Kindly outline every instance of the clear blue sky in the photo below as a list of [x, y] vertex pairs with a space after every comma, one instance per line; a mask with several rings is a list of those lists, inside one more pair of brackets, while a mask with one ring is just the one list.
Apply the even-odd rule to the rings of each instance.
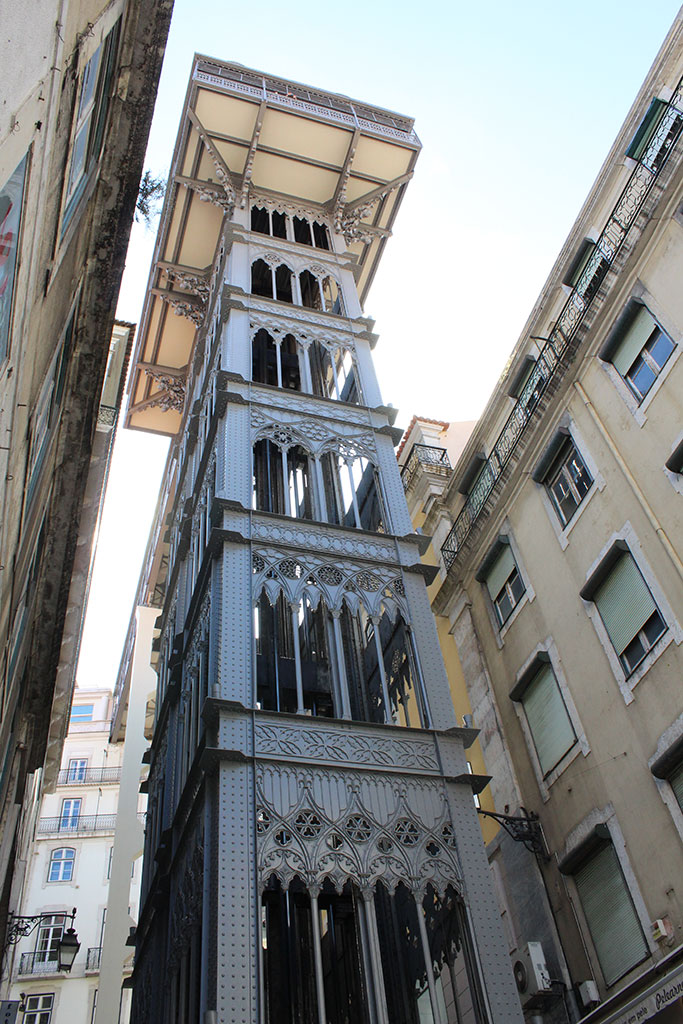
[[[239, 8], [214, 0], [176, 0], [146, 165], [164, 177], [168, 171], [194, 51], [227, 59], [412, 115], [424, 148], [366, 307], [381, 338], [375, 353], [384, 399], [400, 408], [398, 424], [405, 426], [413, 413], [451, 420], [476, 418], [481, 412], [586, 195], [679, 8], [674, 0], [651, 0], [647, 7], [634, 0], [575, 0], [571, 5], [535, 0], [406, 4], [385, 2], [307, 5], [266, 2]], [[83, 686], [111, 682], [115, 673], [158, 479], [160, 443], [138, 435], [123, 439], [112, 470], [110, 507], [103, 522], [101, 565], [93, 585], [92, 619], [85, 637], [79, 678]], [[138, 323], [153, 244], [152, 233], [136, 225], [119, 305], [119, 317]], [[111, 572], [122, 581], [115, 614]], [[108, 589], [106, 620], [97, 586]], [[131, 566], [123, 572], [123, 551], [128, 549]]]

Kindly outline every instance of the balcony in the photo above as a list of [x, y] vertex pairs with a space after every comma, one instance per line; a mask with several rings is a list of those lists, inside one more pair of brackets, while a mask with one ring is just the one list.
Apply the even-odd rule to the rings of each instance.
[[[77, 834], [91, 834], [103, 832], [114, 832], [116, 825], [116, 814], [104, 814], [100, 815], [88, 815], [51, 817], [39, 818], [37, 832], [38, 836], [73, 836]], [[139, 821], [144, 825], [146, 816], [143, 811], [137, 815]]]
[[91, 947], [87, 949], [86, 964], [85, 971], [99, 971], [101, 962], [102, 950], [102, 946], [97, 947]]
[[118, 783], [121, 778], [121, 767], [81, 768], [73, 768], [61, 769], [58, 774], [57, 786], [69, 785], [108, 784]]
[[402, 481], [405, 491], [409, 488], [419, 468], [424, 467], [429, 471], [445, 476], [449, 475], [452, 469], [446, 449], [438, 447], [416, 443], [412, 447], [408, 456], [401, 470]]
[[54, 974], [58, 972], [58, 961], [56, 951], [36, 951], [21, 954], [19, 969], [19, 975], [39, 975]]
[[[581, 342], [580, 328], [608, 272], [615, 262], [628, 236], [637, 223], [642, 208], [683, 129], [683, 120], [679, 109], [683, 104], [683, 78], [663, 112], [653, 141], [637, 163], [614, 207], [558, 318], [520, 395], [492, 449], [484, 468], [460, 512], [441, 549], [446, 572], [450, 570], [474, 528], [495, 487], [513, 456], [523, 435], [551, 382], [559, 377]], [[652, 156], [653, 146], [656, 150], [656, 160]]]

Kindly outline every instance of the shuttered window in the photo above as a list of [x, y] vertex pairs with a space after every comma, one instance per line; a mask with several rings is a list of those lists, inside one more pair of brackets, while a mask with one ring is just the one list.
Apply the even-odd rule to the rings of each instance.
[[499, 594], [508, 579], [516, 567], [513, 555], [509, 545], [505, 545], [486, 575], [486, 583], [491, 599], [494, 600]]
[[586, 861], [574, 874], [574, 878], [587, 924], [595, 947], [606, 984], [612, 984], [649, 955], [648, 947], [617, 857], [612, 844], [608, 843]]
[[677, 801], [683, 811], [683, 763], [681, 763], [670, 776], [668, 780], [671, 786]]
[[653, 613], [657, 611], [655, 603], [639, 570], [630, 554], [626, 553], [619, 558], [606, 579], [597, 589], [594, 595], [594, 599], [611, 641], [620, 656], [638, 633]]
[[642, 306], [633, 320], [612, 358], [612, 363], [621, 375], [625, 376], [646, 344], [657, 325], [646, 306]]
[[550, 665], [545, 665], [534, 677], [522, 695], [521, 700], [544, 777], [548, 775], [577, 741], [575, 732], [564, 702], [556, 679]]

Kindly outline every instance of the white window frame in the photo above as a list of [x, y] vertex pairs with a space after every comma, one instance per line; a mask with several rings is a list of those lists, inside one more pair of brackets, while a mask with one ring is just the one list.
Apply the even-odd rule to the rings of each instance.
[[[94, 714], [95, 706], [94, 702], [75, 705], [77, 704], [72, 705], [70, 716], [70, 724], [78, 724], [89, 723], [95, 721]], [[89, 717], [75, 716], [74, 713], [82, 708], [90, 708], [92, 709]]]
[[679, 646], [683, 641], [683, 631], [650, 566], [643, 554], [641, 545], [631, 524], [628, 520], [621, 529], [612, 534], [586, 573], [585, 584], [589, 581], [613, 546], [620, 540], [625, 543], [667, 627], [663, 635], [659, 638], [634, 671], [628, 676], [613, 645], [595, 602], [581, 598], [582, 604], [596, 631], [599, 642], [605, 653], [626, 705], [634, 700], [633, 690], [672, 642]]
[[[82, 797], [69, 797], [62, 800], [59, 818], [59, 830], [69, 832], [77, 831], [78, 827], [78, 823], [82, 815]], [[77, 804], [77, 810], [74, 814], [73, 806]]]
[[[47, 880], [47, 884], [62, 883], [73, 884], [75, 873], [76, 853], [76, 849], [72, 847], [56, 847], [50, 851], [50, 857], [48, 867]], [[74, 855], [69, 858], [61, 858], [55, 861], [55, 854], [64, 852], [68, 851]], [[60, 870], [60, 877], [56, 878], [51, 878], [53, 864], [59, 866]], [[63, 868], [66, 864], [70, 865], [70, 874], [68, 878], [61, 877]]]
[[77, 757], [75, 758], [69, 758], [67, 769], [67, 783], [81, 783], [85, 781], [86, 775], [88, 768], [88, 757]]
[[[483, 594], [483, 598], [495, 637], [497, 645], [501, 650], [504, 645], [504, 639], [508, 631], [514, 623], [524, 607], [535, 599], [535, 593], [528, 575], [524, 567], [518, 547], [507, 519], [503, 523], [498, 534], [498, 538], [505, 538], [510, 548], [517, 571], [524, 585], [525, 590], [506, 621], [501, 625], [493, 600], [490, 595], [485, 579], [479, 582]], [[488, 549], [489, 553], [495, 545], [491, 544]]]
[[[622, 316], [631, 303], [638, 303], [646, 307], [658, 326], [674, 344], [674, 349], [659, 373], [651, 388], [640, 403], [628, 384], [611, 361], [613, 353], [606, 357], [600, 356], [600, 362], [603, 370], [612, 382], [640, 428], [647, 422], [647, 410], [668, 377], [678, 360], [682, 348], [680, 332], [653, 296], [639, 281], [622, 311]], [[616, 328], [619, 322], [618, 317], [612, 329]]]
[[[34, 964], [58, 964], [58, 945], [65, 930], [66, 918], [64, 913], [56, 912], [50, 915], [46, 915], [39, 925], [36, 936], [34, 955]], [[49, 955], [54, 952], [54, 956]]]
[[[26, 996], [25, 1004], [26, 1008], [24, 1012], [23, 1020], [24, 1024], [50, 1024], [55, 1006], [55, 1002], [54, 993], [31, 993]], [[44, 1002], [49, 999], [49, 1004]]]
[[545, 776], [537, 753], [533, 735], [521, 699], [515, 698], [513, 703], [523, 734], [538, 787], [544, 803], [550, 799], [552, 786], [579, 755], [586, 757], [591, 750], [570, 689], [563, 671], [559, 652], [551, 635], [536, 646], [517, 672], [515, 679], [516, 683], [523, 679], [529, 672], [533, 665], [538, 662], [540, 669], [541, 663], [540, 655], [546, 655], [576, 737], [576, 742], [563, 756], [554, 768]]
[[566, 430], [566, 437], [574, 446], [580, 456], [592, 478], [592, 484], [577, 508], [574, 514], [567, 524], [563, 525], [556, 510], [545, 483], [545, 479], [537, 483], [542, 502], [559, 543], [562, 550], [566, 550], [570, 541], [570, 535], [578, 523], [595, 494], [604, 490], [605, 486], [605, 481], [587, 445], [581, 432], [571, 418], [567, 417], [567, 421], [559, 424], [556, 430], [551, 436], [550, 444], [559, 430]]

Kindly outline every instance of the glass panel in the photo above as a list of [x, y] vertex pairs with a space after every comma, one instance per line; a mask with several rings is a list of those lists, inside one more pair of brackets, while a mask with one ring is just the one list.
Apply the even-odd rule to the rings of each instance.
[[28, 158], [26, 155], [0, 191], [0, 360], [4, 359], [7, 352], [18, 246], [23, 197]]
[[73, 722], [93, 721], [94, 704], [72, 705], [70, 720]]
[[653, 385], [656, 379], [656, 374], [641, 355], [628, 372], [626, 380], [640, 402], [645, 397]]

